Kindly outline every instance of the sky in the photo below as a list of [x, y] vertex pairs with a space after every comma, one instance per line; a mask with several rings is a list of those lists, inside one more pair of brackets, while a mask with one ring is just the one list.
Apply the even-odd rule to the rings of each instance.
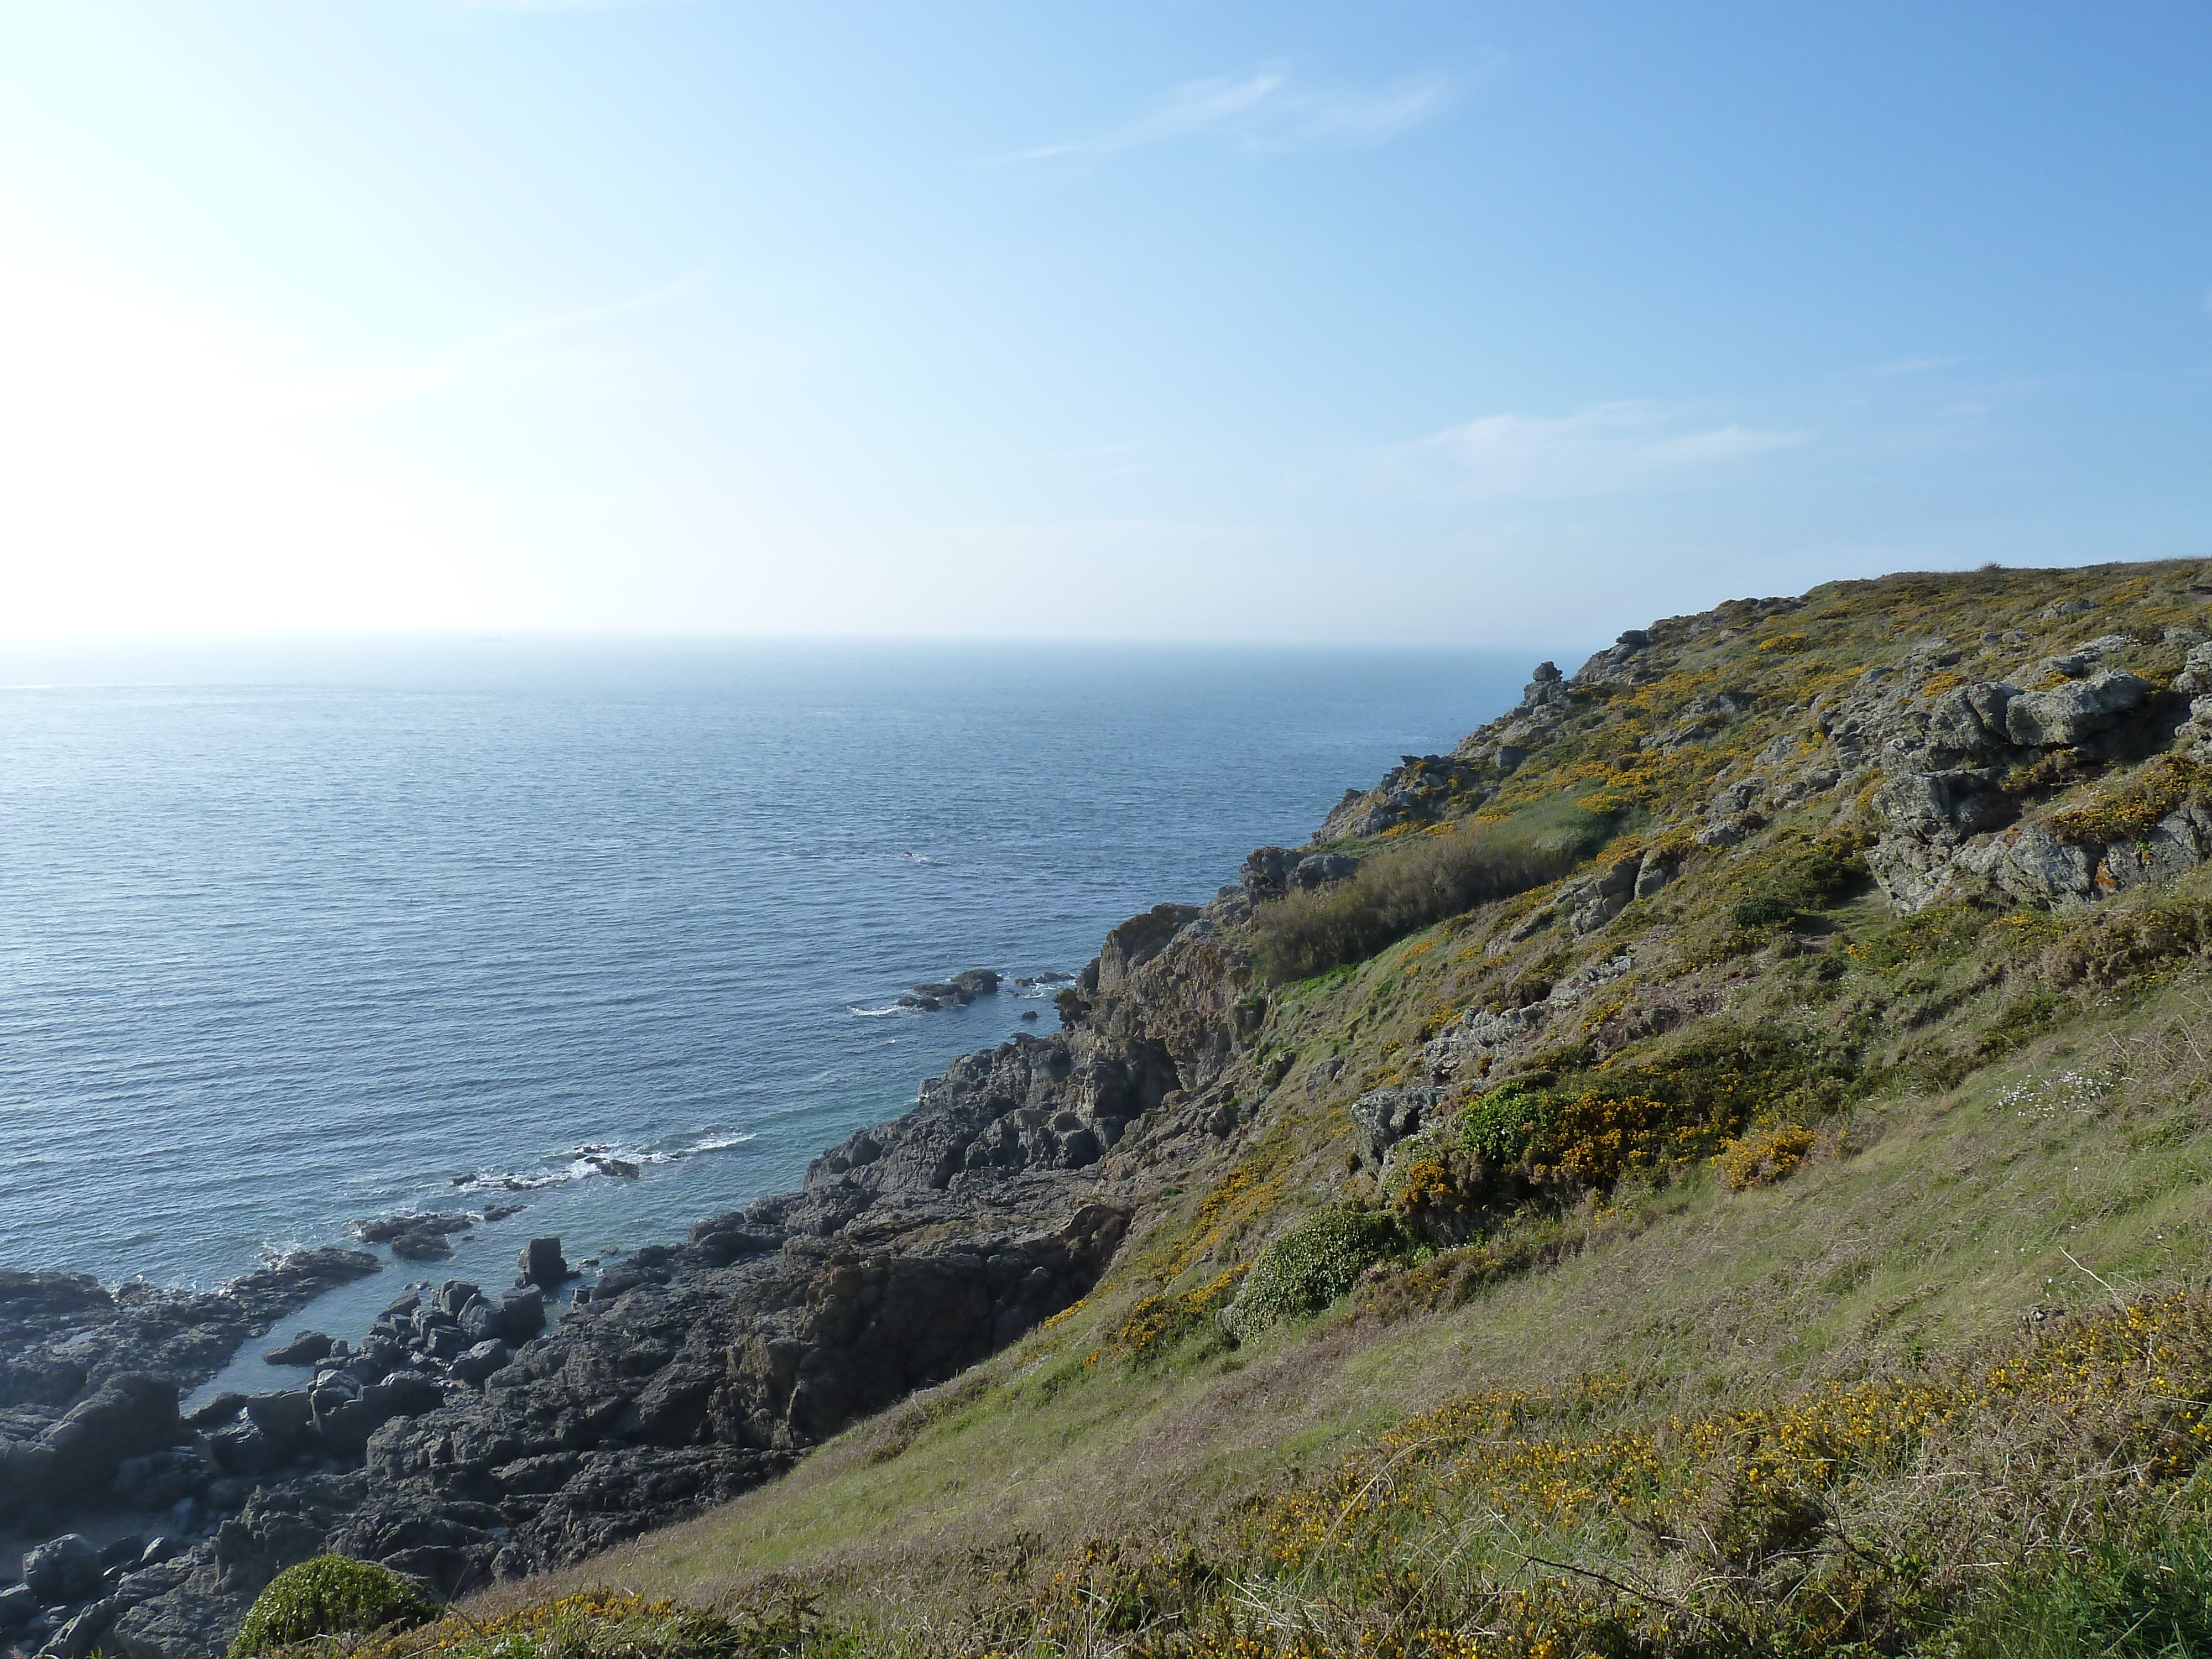
[[2212, 556], [2212, 12], [2188, 3], [1252, 3], [1136, 0], [1109, 7], [424, 0], [0, 0], [0, 638], [433, 631], [1593, 645], [1657, 616], [1887, 570]]

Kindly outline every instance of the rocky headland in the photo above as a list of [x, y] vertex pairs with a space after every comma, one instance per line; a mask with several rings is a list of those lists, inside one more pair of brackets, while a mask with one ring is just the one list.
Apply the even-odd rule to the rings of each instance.
[[[763, 1199], [631, 1255], [565, 1308], [550, 1297], [568, 1277], [555, 1239], [532, 1244], [510, 1286], [424, 1281], [400, 1291], [366, 1333], [295, 1337], [285, 1358], [316, 1367], [312, 1386], [222, 1399], [183, 1419], [179, 1397], [333, 1277], [373, 1270], [374, 1256], [317, 1251], [202, 1297], [55, 1274], [0, 1274], [0, 1517], [46, 1545], [0, 1599], [0, 1642], [76, 1659], [97, 1650], [140, 1659], [216, 1651], [278, 1569], [329, 1550], [390, 1565], [445, 1595], [574, 1560], [763, 1483], [845, 1426], [984, 1358], [1084, 1298], [1181, 1182], [1261, 1135], [1291, 1101], [1339, 1115], [1338, 1181], [1386, 1197], [1419, 1152], [1449, 1197], [1444, 1133], [1479, 1089], [1598, 1073], [1613, 1057], [1714, 1018], [1754, 981], [1728, 965], [1761, 949], [1825, 987], [1855, 971], [1819, 915], [1851, 882], [1868, 887], [1893, 917], [1961, 906], [2062, 917], [2178, 878], [2212, 858], [2205, 759], [2212, 741], [2212, 638], [2188, 572], [2091, 575], [2106, 599], [2016, 601], [2002, 628], [1958, 621], [1937, 578], [1834, 586], [1814, 599], [1743, 600], [1626, 634], [1571, 676], [1542, 664], [1517, 705], [1443, 756], [1409, 756], [1374, 789], [1349, 791], [1306, 848], [1261, 848], [1207, 904], [1162, 904], [1120, 925], [1054, 999], [1063, 1028], [970, 1054], [921, 1085], [913, 1109], [823, 1153], [796, 1192]], [[1267, 1029], [1274, 995], [1255, 981], [1255, 941], [1266, 919], [1358, 896], [1366, 866], [1458, 820], [1550, 826], [1559, 797], [1623, 801], [1604, 842], [1484, 915], [1481, 934], [1436, 959], [1480, 984], [1439, 998], [1416, 1032], [1346, 1069], [1351, 1026], [1302, 1051]], [[1661, 978], [1662, 946], [1710, 912], [1717, 940]], [[1484, 1211], [1400, 1208], [1448, 1249]], [[942, 1006], [995, 991], [997, 975], [924, 984], [909, 994]], [[66, 1534], [94, 1517], [129, 1528], [102, 1548]], [[433, 1256], [449, 1217], [398, 1225]], [[1468, 1190], [1528, 1193], [1483, 1163]]]
[[[421, 1281], [404, 1288], [364, 1334], [301, 1333], [267, 1352], [272, 1363], [316, 1367], [310, 1385], [218, 1397], [185, 1418], [179, 1400], [331, 1283], [377, 1270], [377, 1256], [334, 1249], [293, 1257], [206, 1296], [48, 1273], [0, 1273], [0, 1519], [28, 1542], [21, 1583], [0, 1597], [0, 1651], [179, 1656], [221, 1650], [258, 1590], [283, 1567], [330, 1549], [386, 1564], [446, 1594], [578, 1559], [760, 1484], [851, 1422], [976, 1363], [1083, 1297], [1106, 1267], [1138, 1207], [1190, 1141], [1227, 1133], [1210, 1091], [1249, 1021], [1248, 968], [1212, 939], [1213, 923], [1249, 913], [1249, 894], [1231, 887], [1210, 906], [1162, 906], [1117, 928], [1081, 975], [1054, 975], [1065, 1029], [973, 1053], [923, 1085], [910, 1112], [849, 1138], [814, 1161], [801, 1188], [700, 1222], [683, 1242], [648, 1245], [557, 1303], [570, 1273], [555, 1238], [525, 1249], [514, 1286]], [[384, 1217], [356, 1234], [433, 1260], [468, 1216]], [[941, 1005], [995, 991], [999, 976], [978, 973], [919, 989]], [[76, 1528], [118, 1536], [94, 1548]]]

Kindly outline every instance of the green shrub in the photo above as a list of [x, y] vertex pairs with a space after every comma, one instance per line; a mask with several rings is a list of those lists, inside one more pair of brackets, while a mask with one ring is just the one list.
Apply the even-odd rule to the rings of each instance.
[[1553, 1126], [1556, 1110], [1548, 1095], [1523, 1085], [1509, 1084], [1474, 1101], [1460, 1116], [1458, 1133], [1462, 1142], [1495, 1167], [1503, 1168], [1517, 1164], [1532, 1147], [1541, 1143]]
[[1395, 1219], [1389, 1215], [1333, 1207], [1319, 1211], [1273, 1240], [1255, 1260], [1240, 1295], [1229, 1311], [1231, 1323], [1239, 1334], [1249, 1334], [1284, 1320], [1319, 1310], [1350, 1290], [1370, 1265], [1406, 1252], [1409, 1241]]
[[1758, 893], [1738, 899], [1733, 908], [1732, 915], [1736, 927], [1750, 928], [1784, 926], [1794, 921], [1798, 913], [1797, 908], [1788, 900], [1772, 893]]
[[1353, 878], [1324, 890], [1293, 893], [1261, 906], [1253, 921], [1255, 951], [1263, 975], [1276, 983], [1311, 977], [1340, 965], [1364, 959], [1397, 939], [1452, 916], [1559, 879], [1601, 847], [1612, 834], [1613, 819], [1567, 802], [1547, 802], [1498, 823], [1464, 826], [1409, 839], [1366, 857]]
[[1747, 891], [1735, 902], [1731, 915], [1737, 927], [1754, 928], [1787, 926], [1804, 915], [1826, 908], [1868, 873], [1863, 859], [1850, 843], [1827, 840], [1804, 841], [1793, 836], [1785, 837], [1762, 866], [1746, 872]]
[[233, 1659], [240, 1659], [320, 1636], [368, 1632], [390, 1626], [414, 1627], [434, 1619], [441, 1610], [407, 1581], [384, 1567], [332, 1554], [300, 1563], [277, 1574], [252, 1603], [230, 1651]]

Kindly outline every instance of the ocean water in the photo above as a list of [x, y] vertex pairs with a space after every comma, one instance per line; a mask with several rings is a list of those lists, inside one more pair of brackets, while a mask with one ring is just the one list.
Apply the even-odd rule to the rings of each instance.
[[[1303, 841], [1347, 786], [1366, 787], [1401, 753], [1440, 750], [1511, 702], [1527, 664], [1470, 653], [1182, 648], [515, 643], [487, 641], [0, 653], [0, 1264], [212, 1286], [283, 1246], [344, 1240], [349, 1222], [398, 1211], [525, 1206], [457, 1240], [453, 1262], [392, 1267], [320, 1312], [363, 1317], [418, 1275], [506, 1279], [521, 1239], [557, 1232], [573, 1260], [676, 1237], [693, 1219], [794, 1185], [817, 1151], [910, 1104], [918, 1083], [960, 1053], [1056, 1024], [1047, 991], [927, 1014], [896, 1007], [906, 986], [979, 965], [1014, 975], [1079, 969], [1108, 927], [1154, 902], [1207, 898], [1255, 844]], [[635, 1164], [635, 1179], [600, 1173], [588, 1151]]]

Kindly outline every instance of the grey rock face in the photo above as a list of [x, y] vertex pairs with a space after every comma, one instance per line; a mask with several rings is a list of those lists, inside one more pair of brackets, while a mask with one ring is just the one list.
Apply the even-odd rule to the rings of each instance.
[[1679, 862], [1655, 848], [1645, 854], [1639, 863], [1633, 886], [1632, 897], [1638, 900], [1647, 898], [1664, 888], [1679, 871]]
[[1987, 683], [1957, 688], [1940, 697], [1929, 714], [1928, 738], [1935, 753], [1929, 757], [1938, 769], [1984, 763], [2002, 757], [2012, 743], [2008, 725], [2008, 708], [2017, 694], [2010, 686]]
[[17, 1583], [0, 1591], [0, 1629], [13, 1628], [26, 1623], [41, 1610], [38, 1595], [27, 1584]]
[[2142, 840], [2117, 842], [2107, 847], [2094, 877], [2098, 884], [2118, 890], [2172, 879], [2212, 859], [2212, 811], [2191, 800], [2160, 821]]
[[522, 1285], [535, 1285], [546, 1290], [554, 1289], [573, 1277], [565, 1261], [558, 1237], [533, 1238], [520, 1252], [518, 1262], [519, 1280]]
[[1346, 854], [1329, 853], [1309, 856], [1299, 861], [1293, 873], [1293, 881], [1300, 890], [1311, 890], [1333, 883], [1351, 878], [1358, 871], [1358, 862]]
[[303, 1332], [296, 1334], [290, 1343], [264, 1352], [263, 1357], [267, 1363], [278, 1365], [301, 1365], [310, 1364], [326, 1357], [332, 1347], [332, 1339], [327, 1334], [318, 1332]]
[[2212, 641], [2194, 645], [2188, 653], [2183, 672], [2175, 678], [2173, 684], [2177, 690], [2196, 698], [2212, 692]]
[[71, 1532], [49, 1540], [25, 1553], [21, 1568], [24, 1583], [44, 1604], [67, 1603], [94, 1594], [100, 1588], [102, 1571], [97, 1549], [83, 1535]]
[[1434, 1112], [1443, 1097], [1443, 1091], [1434, 1086], [1416, 1086], [1375, 1091], [1355, 1101], [1351, 1113], [1367, 1155], [1379, 1163], [1394, 1145], [1420, 1132], [1427, 1116]]
[[2016, 744], [2048, 747], [2075, 745], [2111, 726], [2121, 714], [2141, 706], [2151, 690], [2147, 681], [2124, 671], [2106, 671], [2090, 678], [2045, 690], [2024, 692], [2011, 699], [2006, 708], [2006, 732]]

